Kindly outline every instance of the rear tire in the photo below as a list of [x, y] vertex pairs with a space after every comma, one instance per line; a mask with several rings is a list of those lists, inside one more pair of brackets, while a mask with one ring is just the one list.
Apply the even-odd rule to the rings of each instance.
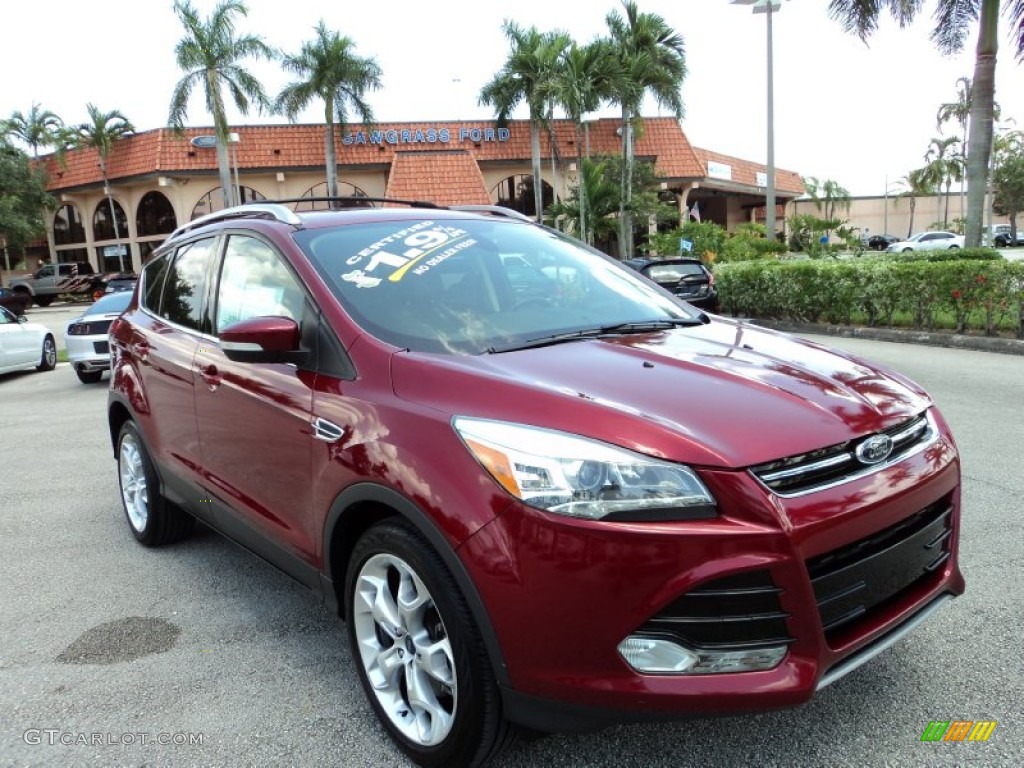
[[179, 540], [190, 533], [194, 524], [194, 518], [166, 501], [160, 492], [159, 480], [140, 434], [132, 421], [127, 421], [122, 427], [119, 435], [117, 452], [119, 485], [123, 507], [132, 533], [139, 542], [147, 546], [159, 546]]
[[40, 363], [36, 366], [36, 370], [42, 372], [55, 370], [56, 365], [57, 355], [55, 343], [53, 336], [47, 335], [44, 339], [41, 351]]
[[102, 377], [102, 371], [88, 370], [80, 370], [76, 370], [76, 374], [79, 380], [84, 384], [94, 384], [99, 382]]
[[35, 302], [39, 307], [47, 307], [53, 302], [53, 297], [49, 296], [37, 296], [33, 298]]
[[464, 597], [440, 557], [419, 532], [402, 519], [390, 519], [370, 528], [355, 545], [345, 581], [346, 623], [354, 659], [366, 696], [392, 739], [417, 765], [433, 768], [482, 765], [511, 742], [516, 731], [502, 716], [500, 695], [486, 649]]

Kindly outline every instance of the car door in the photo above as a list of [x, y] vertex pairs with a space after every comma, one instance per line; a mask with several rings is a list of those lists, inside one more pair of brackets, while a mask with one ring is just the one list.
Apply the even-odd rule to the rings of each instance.
[[199, 459], [199, 440], [194, 407], [192, 364], [203, 333], [209, 329], [206, 303], [211, 269], [217, 243], [216, 237], [206, 237], [181, 245], [172, 253], [147, 266], [141, 300], [143, 311], [137, 312], [131, 325], [131, 336], [124, 343], [126, 354], [130, 355], [148, 405], [139, 415], [148, 444], [162, 467], [168, 470], [163, 478], [171, 495], [191, 500], [201, 477]]
[[37, 362], [41, 358], [42, 340], [41, 335], [26, 328], [19, 322], [13, 313], [0, 306], [0, 370], [7, 370], [33, 362]]
[[[215, 337], [198, 348], [193, 367], [202, 462], [212, 500], [217, 503], [221, 523], [229, 534], [300, 580], [315, 579], [309, 563], [316, 557], [311, 520], [311, 422], [312, 384], [315, 373], [289, 363], [256, 363], [231, 361], [225, 354]], [[287, 316], [304, 326], [315, 322], [304, 290], [280, 253], [268, 242], [250, 234], [234, 233], [227, 236], [216, 289], [216, 313], [212, 337], [235, 322], [261, 316]]]

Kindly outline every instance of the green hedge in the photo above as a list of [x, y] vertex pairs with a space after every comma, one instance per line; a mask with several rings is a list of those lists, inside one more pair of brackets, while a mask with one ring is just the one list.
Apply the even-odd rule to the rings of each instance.
[[805, 322], [822, 322], [876, 326], [901, 326], [924, 330], [946, 327], [961, 333], [976, 329], [993, 336], [1004, 330], [1024, 339], [1024, 262], [985, 259], [928, 260], [895, 256], [836, 260], [760, 261], [715, 265], [714, 272], [724, 312], [737, 316]]

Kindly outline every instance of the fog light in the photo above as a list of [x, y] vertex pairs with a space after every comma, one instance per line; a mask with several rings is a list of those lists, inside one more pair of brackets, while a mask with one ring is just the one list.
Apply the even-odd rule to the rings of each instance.
[[619, 652], [628, 664], [639, 672], [680, 674], [685, 672], [698, 661], [698, 656], [691, 651], [671, 641], [640, 636], [629, 636], [618, 645]]
[[693, 650], [669, 640], [632, 634], [619, 644], [618, 651], [627, 663], [638, 672], [654, 674], [715, 674], [764, 670], [774, 668], [785, 657], [787, 646], [782, 646], [747, 650], [713, 651], [701, 649]]

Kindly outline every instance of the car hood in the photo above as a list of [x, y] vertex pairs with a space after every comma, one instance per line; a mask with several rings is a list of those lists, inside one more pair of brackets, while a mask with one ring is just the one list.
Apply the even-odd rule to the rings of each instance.
[[392, 381], [397, 396], [450, 414], [499, 419], [572, 432], [669, 459], [708, 466], [748, 466], [829, 446], [896, 424], [930, 407], [925, 391], [898, 374], [810, 342], [743, 323], [717, 319], [703, 326], [577, 342], [497, 354], [463, 357], [400, 352], [393, 356]]

